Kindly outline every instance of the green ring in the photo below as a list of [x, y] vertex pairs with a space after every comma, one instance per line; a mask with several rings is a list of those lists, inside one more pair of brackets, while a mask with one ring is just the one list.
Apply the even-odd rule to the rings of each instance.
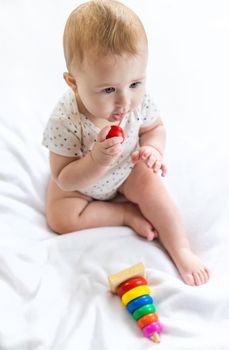
[[156, 312], [156, 308], [155, 308], [154, 304], [147, 304], [139, 308], [132, 313], [133, 318], [136, 320], [137, 320], [141, 317], [152, 312]]

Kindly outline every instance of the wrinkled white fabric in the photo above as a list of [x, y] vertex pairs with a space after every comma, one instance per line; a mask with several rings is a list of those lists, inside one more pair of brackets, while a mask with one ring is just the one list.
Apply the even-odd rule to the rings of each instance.
[[0, 113], [0, 329], [0, 350], [123, 350], [129, 348], [133, 350], [152, 349], [152, 343], [143, 337], [135, 322], [121, 305], [119, 299], [109, 292], [107, 280], [108, 275], [141, 261], [145, 264], [149, 283], [161, 322], [166, 326], [161, 338], [160, 350], [228, 350], [229, 308], [228, 248], [229, 206], [229, 144], [227, 123], [229, 114], [228, 97], [229, 66], [227, 1], [222, 0], [183, 2], [179, 0], [169, 1], [138, 1], [126, 0], [125, 3], [137, 11], [145, 23], [149, 37], [150, 55], [148, 85], [160, 109], [168, 134], [166, 157], [169, 170], [165, 182], [183, 212], [188, 235], [193, 248], [210, 267], [211, 278], [208, 284], [198, 287], [190, 287], [184, 284], [171, 261], [157, 242], [148, 243], [126, 227], [91, 229], [58, 237], [47, 228], [45, 217], [45, 196], [49, 172], [47, 151], [41, 145], [42, 133], [51, 109], [65, 88], [62, 73], [65, 69], [61, 45], [63, 27], [67, 16], [76, 4], [69, 0], [63, 2], [49, 1], [30, 2], [23, 0], [19, 2], [5, 1], [0, 2], [0, 44], [1, 48], [0, 83], [1, 108]]

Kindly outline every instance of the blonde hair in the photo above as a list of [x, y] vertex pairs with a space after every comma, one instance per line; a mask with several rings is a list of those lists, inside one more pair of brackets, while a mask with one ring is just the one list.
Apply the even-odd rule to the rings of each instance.
[[147, 37], [143, 26], [137, 15], [130, 9], [118, 1], [114, 0], [92, 0], [79, 6], [70, 14], [65, 27], [63, 39], [64, 53], [67, 67], [70, 71], [71, 64], [75, 59], [82, 63], [86, 51], [93, 53], [98, 57], [111, 53], [119, 55], [126, 53], [134, 55], [139, 54], [139, 43], [142, 42], [147, 45]]

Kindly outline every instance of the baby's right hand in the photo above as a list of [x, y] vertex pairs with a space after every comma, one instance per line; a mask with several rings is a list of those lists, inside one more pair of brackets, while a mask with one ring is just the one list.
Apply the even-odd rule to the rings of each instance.
[[97, 141], [96, 141], [92, 150], [91, 153], [92, 158], [98, 163], [104, 166], [108, 166], [112, 164], [120, 155], [122, 150], [121, 142], [123, 142], [123, 138], [121, 137], [114, 137], [107, 139], [106, 138], [107, 135], [110, 130], [110, 126], [106, 126], [106, 127], [102, 129], [98, 135]]

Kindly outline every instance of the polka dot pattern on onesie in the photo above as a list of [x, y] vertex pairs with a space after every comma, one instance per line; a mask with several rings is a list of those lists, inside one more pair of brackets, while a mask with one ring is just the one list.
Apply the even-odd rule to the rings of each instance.
[[[44, 130], [42, 144], [54, 153], [65, 156], [81, 158], [91, 151], [96, 140], [100, 130], [85, 116], [79, 112], [74, 94], [72, 90], [68, 90], [59, 101], [53, 111]], [[159, 116], [159, 112], [147, 93], [145, 95], [142, 104], [132, 112], [126, 114], [120, 124], [124, 131], [125, 135], [125, 139], [122, 145], [122, 152], [120, 156], [110, 167], [107, 173], [93, 185], [79, 191], [98, 200], [107, 200], [112, 198], [116, 195], [117, 190], [129, 175], [133, 167], [131, 160], [131, 155], [139, 146], [138, 138], [140, 128], [150, 126]]]

